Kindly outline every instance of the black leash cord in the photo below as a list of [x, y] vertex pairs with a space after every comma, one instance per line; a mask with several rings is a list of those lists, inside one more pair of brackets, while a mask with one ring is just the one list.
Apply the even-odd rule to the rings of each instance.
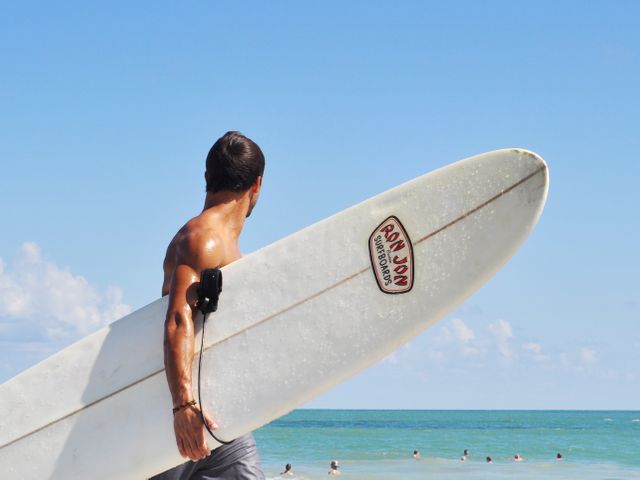
[[198, 400], [200, 407], [200, 413], [201, 419], [205, 427], [209, 433], [213, 438], [215, 440], [221, 444], [226, 445], [231, 444], [234, 440], [228, 441], [222, 440], [216, 436], [210, 428], [204, 416], [202, 400], [201, 399], [201, 382], [202, 360], [203, 352], [204, 348], [205, 328], [206, 321], [208, 317], [208, 314], [204, 314], [203, 317], [202, 327], [201, 342], [201, 346], [199, 355], [198, 372]]

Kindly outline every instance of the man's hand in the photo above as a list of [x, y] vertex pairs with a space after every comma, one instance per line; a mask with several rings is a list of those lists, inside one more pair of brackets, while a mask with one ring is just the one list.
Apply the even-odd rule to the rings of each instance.
[[[182, 456], [191, 460], [196, 461], [204, 458], [210, 454], [206, 441], [206, 431], [200, 416], [200, 409], [197, 405], [191, 407], [182, 409], [175, 413], [174, 420], [174, 427], [177, 444], [179, 451]], [[218, 427], [205, 410], [203, 411], [204, 417], [210, 429], [215, 431]]]

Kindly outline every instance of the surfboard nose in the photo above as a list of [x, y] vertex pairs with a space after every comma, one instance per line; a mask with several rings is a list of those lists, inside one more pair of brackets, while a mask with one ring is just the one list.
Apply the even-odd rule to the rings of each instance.
[[532, 169], [537, 170], [545, 170], [545, 175], [549, 176], [548, 175], [548, 166], [545, 160], [538, 154], [530, 150], [524, 148], [520, 148], [516, 147], [516, 148], [505, 149], [505, 151], [509, 151], [518, 154], [520, 161], [526, 162], [531, 164]]
[[537, 153], [527, 149], [515, 147], [517, 148], [506, 149], [519, 155], [520, 161], [530, 163], [532, 172], [536, 174], [540, 173], [543, 177], [543, 186], [544, 192], [540, 199], [540, 209], [539, 214], [546, 203], [549, 187], [549, 169], [546, 161]]

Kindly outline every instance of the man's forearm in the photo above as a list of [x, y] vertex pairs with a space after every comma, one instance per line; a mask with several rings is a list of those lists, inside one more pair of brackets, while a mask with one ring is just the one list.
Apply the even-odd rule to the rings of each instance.
[[192, 400], [192, 363], [194, 352], [194, 330], [191, 315], [186, 315], [181, 312], [168, 312], [165, 324], [164, 351], [164, 360], [167, 379], [174, 406], [181, 405]]

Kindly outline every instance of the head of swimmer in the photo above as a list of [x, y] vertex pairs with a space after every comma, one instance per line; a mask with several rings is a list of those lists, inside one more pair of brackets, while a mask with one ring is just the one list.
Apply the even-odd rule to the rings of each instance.
[[229, 131], [216, 141], [207, 155], [205, 177], [207, 195], [213, 195], [230, 194], [248, 198], [248, 209], [245, 217], [249, 217], [258, 200], [265, 164], [265, 158], [259, 146], [249, 138], [236, 131]]

